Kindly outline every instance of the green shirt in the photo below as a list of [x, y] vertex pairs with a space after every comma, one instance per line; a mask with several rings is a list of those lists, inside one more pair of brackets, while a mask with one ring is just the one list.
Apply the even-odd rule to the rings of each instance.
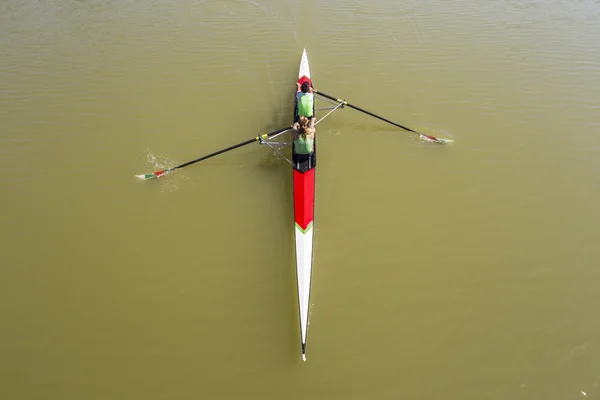
[[300, 91], [298, 99], [298, 116], [313, 117], [313, 95], [310, 93], [301, 93]]
[[295, 153], [300, 154], [309, 154], [313, 152], [313, 149], [314, 139], [312, 138], [308, 135], [304, 138], [300, 135], [299, 134], [298, 139], [294, 140]]

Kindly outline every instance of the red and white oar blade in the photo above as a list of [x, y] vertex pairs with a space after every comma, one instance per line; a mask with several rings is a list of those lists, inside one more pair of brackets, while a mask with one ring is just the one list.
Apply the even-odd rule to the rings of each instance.
[[424, 140], [433, 143], [437, 143], [441, 144], [450, 143], [454, 141], [455, 140], [439, 138], [432, 136], [419, 133], [419, 137]]
[[153, 179], [158, 178], [167, 174], [171, 170], [163, 170], [152, 173], [139, 175], [136, 175], [137, 178], [144, 180], [149, 180]]

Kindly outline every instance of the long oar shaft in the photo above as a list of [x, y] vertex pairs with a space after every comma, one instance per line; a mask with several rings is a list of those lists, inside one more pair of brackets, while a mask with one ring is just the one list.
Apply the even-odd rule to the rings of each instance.
[[371, 116], [395, 126], [410, 132], [415, 133], [419, 135], [423, 138], [429, 141], [439, 143], [444, 143], [452, 141], [445, 139], [440, 139], [433, 136], [423, 134], [405, 126], [401, 125], [386, 118], [377, 115], [371, 112], [349, 103], [347, 101], [334, 97], [322, 92], [313, 89], [314, 93], [329, 99], [340, 103], [344, 105]]
[[260, 139], [256, 138], [253, 138], [248, 140], [226, 148], [215, 152], [205, 156], [199, 158], [174, 167], [176, 169], [182, 168], [201, 161], [205, 160], [224, 153], [255, 142]]
[[344, 105], [354, 109], [391, 124], [395, 126], [411, 132], [419, 134], [420, 133], [412, 129], [399, 124], [385, 118], [372, 113], [357, 106], [350, 104], [344, 100], [339, 99], [324, 93], [320, 91], [314, 90], [314, 92], [322, 96], [331, 100], [339, 102], [344, 104]]
[[213, 157], [224, 153], [244, 146], [258, 141], [263, 140], [283, 132], [291, 128], [289, 127], [285, 127], [272, 132], [267, 133], [256, 137], [226, 148], [207, 155], [185, 163], [174, 167], [159, 171], [149, 174], [139, 175], [135, 175], [139, 178], [144, 179], [150, 179], [157, 178], [166, 174], [174, 170], [182, 168], [190, 165]]

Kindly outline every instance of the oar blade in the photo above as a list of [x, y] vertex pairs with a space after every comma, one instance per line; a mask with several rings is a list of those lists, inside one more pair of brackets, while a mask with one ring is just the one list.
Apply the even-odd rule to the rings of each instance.
[[450, 139], [438, 138], [430, 135], [426, 135], [422, 133], [419, 133], [419, 137], [423, 140], [427, 141], [428, 142], [441, 144], [450, 143], [454, 141]]
[[149, 180], [153, 179], [158, 178], [165, 175], [170, 171], [166, 170], [162, 170], [156, 172], [147, 174], [135, 175], [138, 178], [144, 180]]

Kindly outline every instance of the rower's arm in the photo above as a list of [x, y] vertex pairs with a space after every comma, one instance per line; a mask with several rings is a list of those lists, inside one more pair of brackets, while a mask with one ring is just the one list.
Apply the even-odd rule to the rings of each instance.
[[293, 140], [297, 140], [298, 138], [298, 129], [299, 125], [296, 121], [292, 126], [291, 132], [293, 137]]

